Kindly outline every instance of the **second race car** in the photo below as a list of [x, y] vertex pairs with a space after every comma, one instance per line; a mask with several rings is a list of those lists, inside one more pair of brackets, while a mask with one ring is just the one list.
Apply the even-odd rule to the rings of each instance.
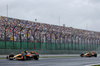
[[83, 53], [79, 55], [82, 57], [97, 57], [97, 53], [95, 52], [88, 52], [84, 54]]

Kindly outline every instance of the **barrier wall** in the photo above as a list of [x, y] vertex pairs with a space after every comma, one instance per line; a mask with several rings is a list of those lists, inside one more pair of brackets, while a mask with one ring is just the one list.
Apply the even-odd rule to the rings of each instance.
[[[39, 53], [40, 54], [78, 54], [87, 52], [88, 51], [75, 50], [27, 50], [28, 51], [34, 51]], [[11, 53], [17, 54], [22, 52], [25, 51], [25, 50], [13, 49], [15, 50], [11, 49], [0, 49], [0, 55], [7, 55]]]
[[5, 47], [5, 42], [1, 41], [0, 42], [0, 54], [7, 54], [11, 52], [11, 51], [15, 53], [17, 53], [17, 51], [20, 52], [26, 50], [32, 51], [36, 51], [40, 53], [41, 54], [45, 54], [43, 53], [48, 54], [53, 54], [62, 53], [60, 54], [64, 53], [63, 54], [67, 53], [71, 54], [75, 53], [75, 54], [86, 51], [93, 51], [98, 50], [96, 49], [100, 46], [99, 45], [87, 44], [64, 44], [56, 43], [58, 44], [54, 43], [41, 43], [27, 42], [29, 43], [25, 42], [14, 42], [14, 44], [13, 46], [13, 42], [6, 42], [6, 46]]
[[[95, 45], [89, 44], [67, 44], [53, 43], [41, 43], [27, 42], [29, 43], [25, 42], [20, 42], [22, 43], [18, 42], [14, 42], [14, 46], [13, 47], [13, 42], [6, 42], [6, 46], [5, 47], [5, 42], [1, 41], [0, 42], [0, 49], [23, 49], [36, 50], [42, 50], [40, 49], [45, 50], [96, 50], [98, 46], [96, 43]], [[22, 46], [21, 47], [21, 45], [22, 45]]]

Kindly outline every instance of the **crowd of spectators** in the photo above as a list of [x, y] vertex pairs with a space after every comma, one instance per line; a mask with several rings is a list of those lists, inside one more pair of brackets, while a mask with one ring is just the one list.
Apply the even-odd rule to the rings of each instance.
[[[74, 41], [78, 42], [76, 41], [81, 40], [76, 38], [80, 36], [83, 37], [87, 38], [85, 37], [92, 38], [98, 38], [100, 37], [100, 33], [98, 32], [90, 31], [88, 30], [78, 29], [70, 27], [61, 26], [55, 25], [46, 24], [32, 21], [22, 20], [13, 18], [5, 17], [1, 16], [0, 19], [0, 40], [3, 41], [5, 40], [5, 30], [6, 32], [6, 40], [9, 41], [13, 41], [13, 37], [14, 39], [14, 41], [28, 41], [26, 40], [33, 42], [41, 42], [39, 41], [44, 42], [54, 42], [52, 43], [57, 42], [59, 43], [60, 42], [64, 43], [62, 42], [71, 42], [72, 38], [74, 43]], [[13, 35], [13, 31], [14, 33], [14, 38]], [[73, 37], [73, 38], [70, 37], [74, 36]], [[28, 40], [27, 38], [28, 35]], [[69, 38], [68, 36], [69, 34]], [[20, 37], [21, 35], [21, 39]], [[77, 39], [74, 39], [75, 38]]]

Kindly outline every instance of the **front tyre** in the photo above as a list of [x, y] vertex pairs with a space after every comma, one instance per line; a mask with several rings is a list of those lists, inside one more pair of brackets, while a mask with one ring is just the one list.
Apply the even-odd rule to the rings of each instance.
[[94, 57], [97, 57], [97, 54], [94, 54]]
[[39, 59], [39, 55], [33, 57], [35, 58], [33, 59], [38, 60]]

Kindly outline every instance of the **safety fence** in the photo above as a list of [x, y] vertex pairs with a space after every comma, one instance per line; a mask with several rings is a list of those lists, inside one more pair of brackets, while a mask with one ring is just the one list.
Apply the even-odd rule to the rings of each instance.
[[[1, 37], [5, 39], [1, 40], [0, 41], [0, 49], [20, 49], [35, 50], [86, 50], [90, 51], [92, 50], [96, 50], [100, 44], [100, 40], [99, 38], [94, 36], [93, 38], [93, 36], [89, 37], [89, 36], [78, 35], [71, 33], [71, 34], [60, 32], [56, 32], [52, 30], [44, 30], [36, 29], [32, 30], [31, 28], [27, 28], [27, 31], [25, 35], [26, 35], [26, 37], [24, 40], [24, 33], [22, 36], [22, 30], [26, 29], [20, 26], [19, 28], [20, 28], [19, 32], [19, 36], [16, 38], [20, 38], [17, 40], [15, 40], [15, 34], [14, 30], [16, 26], [13, 27], [12, 35], [13, 35], [11, 40], [8, 40], [9, 37], [7, 35], [6, 30], [8, 26], [6, 26], [5, 29], [4, 36]], [[29, 37], [30, 35], [31, 37], [31, 38]]]

